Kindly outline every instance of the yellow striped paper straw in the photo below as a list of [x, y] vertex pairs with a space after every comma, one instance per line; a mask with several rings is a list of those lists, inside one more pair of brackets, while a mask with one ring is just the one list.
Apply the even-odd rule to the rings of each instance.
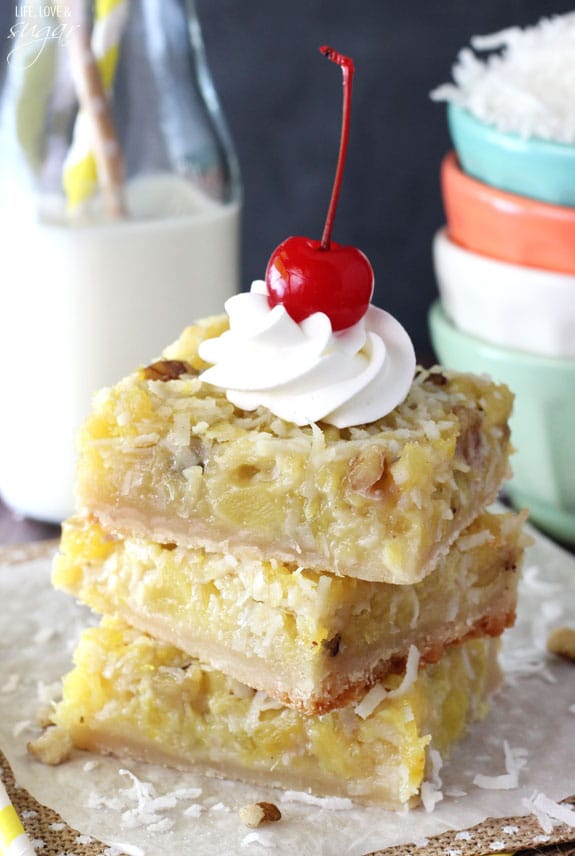
[[0, 856], [34, 856], [34, 850], [2, 782], [0, 780]]
[[[98, 184], [98, 178], [96, 162], [92, 148], [93, 135], [90, 118], [84, 110], [80, 110], [76, 120], [72, 143], [64, 164], [63, 184], [70, 210], [78, 207], [94, 193]], [[113, 83], [119, 56], [119, 48], [129, 9], [129, 0], [96, 0], [91, 41], [91, 47], [105, 92], [109, 92]]]

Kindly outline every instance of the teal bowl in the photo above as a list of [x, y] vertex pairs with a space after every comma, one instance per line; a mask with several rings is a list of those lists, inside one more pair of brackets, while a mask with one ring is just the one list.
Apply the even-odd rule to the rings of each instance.
[[502, 190], [557, 205], [575, 206], [575, 145], [564, 144], [532, 138], [523, 138], [518, 135], [504, 132], [475, 118], [470, 112], [450, 102], [447, 113], [449, 132], [461, 166], [467, 174], [487, 184]]
[[515, 404], [511, 421], [512, 443], [517, 451], [512, 460], [513, 478], [505, 490], [514, 506], [530, 508], [530, 520], [553, 537], [575, 546], [575, 359], [564, 360], [534, 355], [497, 346], [463, 332], [454, 326], [446, 315], [439, 300], [430, 309], [429, 321], [432, 343], [439, 361], [446, 367], [461, 371], [489, 374], [495, 381], [506, 383], [515, 394]]

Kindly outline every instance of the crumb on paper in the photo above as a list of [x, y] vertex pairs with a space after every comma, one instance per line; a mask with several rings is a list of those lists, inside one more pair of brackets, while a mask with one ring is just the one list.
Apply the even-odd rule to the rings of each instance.
[[549, 634], [547, 641], [547, 648], [549, 652], [571, 660], [575, 661], [575, 627], [569, 627], [565, 626], [556, 628]]
[[47, 765], [56, 766], [62, 763], [70, 757], [73, 748], [73, 744], [69, 734], [62, 728], [58, 726], [50, 726], [35, 741], [30, 741], [27, 745], [28, 752], [39, 761]]
[[54, 708], [52, 703], [48, 703], [43, 705], [37, 710], [36, 717], [37, 724], [43, 729], [46, 729], [54, 724], [53, 720]]
[[282, 817], [281, 812], [275, 804], [268, 802], [259, 802], [242, 806], [239, 810], [239, 816], [242, 823], [249, 828], [257, 828], [262, 825], [267, 823], [279, 821]]

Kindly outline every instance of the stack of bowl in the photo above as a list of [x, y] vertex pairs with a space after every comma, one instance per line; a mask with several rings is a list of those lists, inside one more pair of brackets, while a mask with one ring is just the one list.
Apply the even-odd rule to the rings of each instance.
[[570, 544], [575, 544], [575, 146], [504, 133], [451, 102], [448, 108], [449, 129], [455, 149], [445, 157], [441, 170], [442, 191], [447, 223], [433, 238], [434, 265], [441, 299], [430, 310], [430, 325], [433, 345], [440, 361], [448, 367], [486, 373], [510, 386], [517, 396], [512, 426], [516, 455], [508, 494], [515, 505], [529, 507], [532, 520], [549, 533]]

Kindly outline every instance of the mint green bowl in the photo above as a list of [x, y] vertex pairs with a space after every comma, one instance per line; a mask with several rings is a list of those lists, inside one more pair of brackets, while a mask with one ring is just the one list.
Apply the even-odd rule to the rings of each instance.
[[491, 186], [510, 192], [557, 205], [575, 206], [575, 145], [564, 144], [533, 138], [525, 139], [515, 134], [501, 132], [496, 127], [486, 124], [458, 105], [449, 103], [447, 113], [448, 124], [451, 138], [463, 170], [469, 175]]
[[514, 506], [529, 508], [531, 521], [553, 536], [575, 546], [575, 361], [550, 358], [499, 347], [460, 331], [447, 317], [441, 304], [438, 300], [430, 309], [429, 322], [432, 341], [438, 359], [445, 367], [457, 370], [488, 374], [496, 381], [505, 382], [516, 395], [511, 425], [513, 445], [517, 451], [512, 460], [514, 475], [506, 490]]

